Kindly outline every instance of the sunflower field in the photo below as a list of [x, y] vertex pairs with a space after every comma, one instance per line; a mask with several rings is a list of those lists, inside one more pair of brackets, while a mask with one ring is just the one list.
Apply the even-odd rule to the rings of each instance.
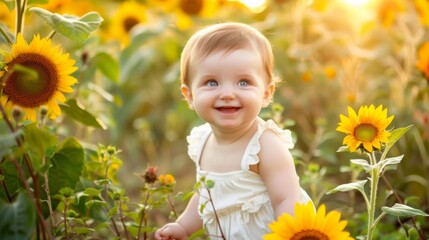
[[[154, 232], [163, 225], [176, 219], [184, 209], [195, 188], [195, 166], [187, 154], [187, 136], [192, 128], [202, 123], [194, 111], [190, 110], [180, 91], [179, 64], [182, 49], [191, 35], [204, 26], [222, 22], [239, 22], [249, 24], [262, 32], [272, 44], [275, 60], [275, 71], [283, 81], [277, 86], [273, 103], [262, 111], [260, 116], [292, 131], [295, 145], [292, 151], [301, 185], [309, 194], [315, 206], [296, 205], [294, 217], [285, 215], [269, 225], [272, 232], [263, 239], [323, 240], [372, 239], [429, 239], [429, 0], [420, 0], [0, 0], [0, 239], [154, 239]], [[192, 235], [190, 239], [209, 239], [203, 229]]]

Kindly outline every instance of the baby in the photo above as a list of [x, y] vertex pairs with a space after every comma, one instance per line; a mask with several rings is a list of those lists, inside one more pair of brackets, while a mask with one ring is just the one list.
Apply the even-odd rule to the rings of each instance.
[[[261, 240], [263, 235], [270, 232], [268, 224], [284, 213], [293, 215], [294, 207], [297, 202], [306, 202], [311, 201], [307, 194], [300, 188], [299, 181], [290, 151], [293, 145], [290, 131], [281, 129], [271, 120], [265, 121], [258, 116], [262, 108], [269, 106], [273, 96], [277, 79], [273, 74], [274, 64], [272, 49], [267, 39], [256, 29], [242, 23], [223, 23], [209, 26], [195, 33], [186, 44], [181, 57], [181, 91], [189, 105], [206, 123], [193, 129], [188, 137], [188, 155], [196, 163], [197, 181], [203, 176], [215, 182], [214, 187], [209, 190], [203, 188], [194, 194], [187, 206], [176, 222], [167, 224], [156, 231], [155, 235], [156, 239], [187, 239], [190, 235], [203, 227], [212, 239]], [[205, 205], [202, 212], [199, 211], [201, 205]], [[207, 201], [213, 201], [214, 208]]]

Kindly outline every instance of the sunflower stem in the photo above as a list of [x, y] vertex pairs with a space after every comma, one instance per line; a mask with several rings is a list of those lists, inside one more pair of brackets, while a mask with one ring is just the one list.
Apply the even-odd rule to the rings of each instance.
[[[141, 231], [143, 224], [143, 219], [144, 221], [144, 226], [145, 228], [147, 224], [146, 217], [146, 207], [148, 204], [148, 203], [150, 196], [150, 188], [148, 188], [148, 190], [146, 194], [146, 198], [142, 209], [141, 212], [140, 220], [138, 229], [137, 238], [137, 239], [141, 239], [140, 237]], [[147, 237], [145, 233], [143, 239], [147, 239]]]
[[56, 33], [55, 29], [54, 31], [53, 29], [47, 37], [47, 39], [52, 39], [53, 37]]
[[[379, 169], [377, 168], [373, 168], [370, 173], [370, 179], [371, 183], [369, 204], [368, 213], [367, 234], [367, 240], [372, 240], [373, 235], [376, 223], [375, 221], [374, 223], [376, 204], [377, 191], [379, 179]], [[376, 165], [376, 157], [373, 151], [372, 154], [368, 154], [372, 166]], [[378, 223], [379, 219], [377, 219]]]
[[2, 27], [1, 29], [0, 27], [0, 32], [7, 41], [9, 45], [12, 45], [13, 44], [11, 40]]
[[[24, 154], [23, 156], [25, 164], [26, 165], [31, 178], [33, 182], [34, 191], [31, 190], [26, 180], [25, 174], [22, 168], [22, 166], [15, 161], [14, 163], [17, 170], [20, 174], [20, 178], [28, 193], [34, 199], [37, 210], [36, 211], [38, 215], [42, 230], [42, 233], [47, 235], [49, 239], [53, 239], [48, 227], [42, 214], [43, 212], [40, 197], [40, 192], [38, 184], [38, 176], [34, 174], [34, 169], [29, 158], [28, 154]], [[15, 133], [16, 129], [13, 126], [4, 109], [0, 103], [0, 111], [2, 114], [3, 118], [8, 126], [11, 132]], [[23, 145], [22, 138], [16, 137], [15, 139], [17, 146], [21, 148]]]
[[17, 37], [20, 32], [21, 34], [24, 30], [24, 25], [25, 13], [27, 2], [27, 0], [16, 0], [16, 31], [15, 36]]

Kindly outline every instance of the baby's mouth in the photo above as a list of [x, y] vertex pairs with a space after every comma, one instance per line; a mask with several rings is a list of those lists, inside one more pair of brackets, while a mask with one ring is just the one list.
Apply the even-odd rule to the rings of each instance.
[[233, 113], [237, 112], [240, 108], [241, 107], [217, 107], [216, 109], [221, 112], [224, 113]]

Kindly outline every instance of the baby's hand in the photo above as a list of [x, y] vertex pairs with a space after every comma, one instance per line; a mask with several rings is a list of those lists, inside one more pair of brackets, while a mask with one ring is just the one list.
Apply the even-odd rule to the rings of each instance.
[[189, 237], [185, 229], [178, 223], [169, 223], [158, 229], [155, 233], [155, 238], [158, 240], [185, 240]]

